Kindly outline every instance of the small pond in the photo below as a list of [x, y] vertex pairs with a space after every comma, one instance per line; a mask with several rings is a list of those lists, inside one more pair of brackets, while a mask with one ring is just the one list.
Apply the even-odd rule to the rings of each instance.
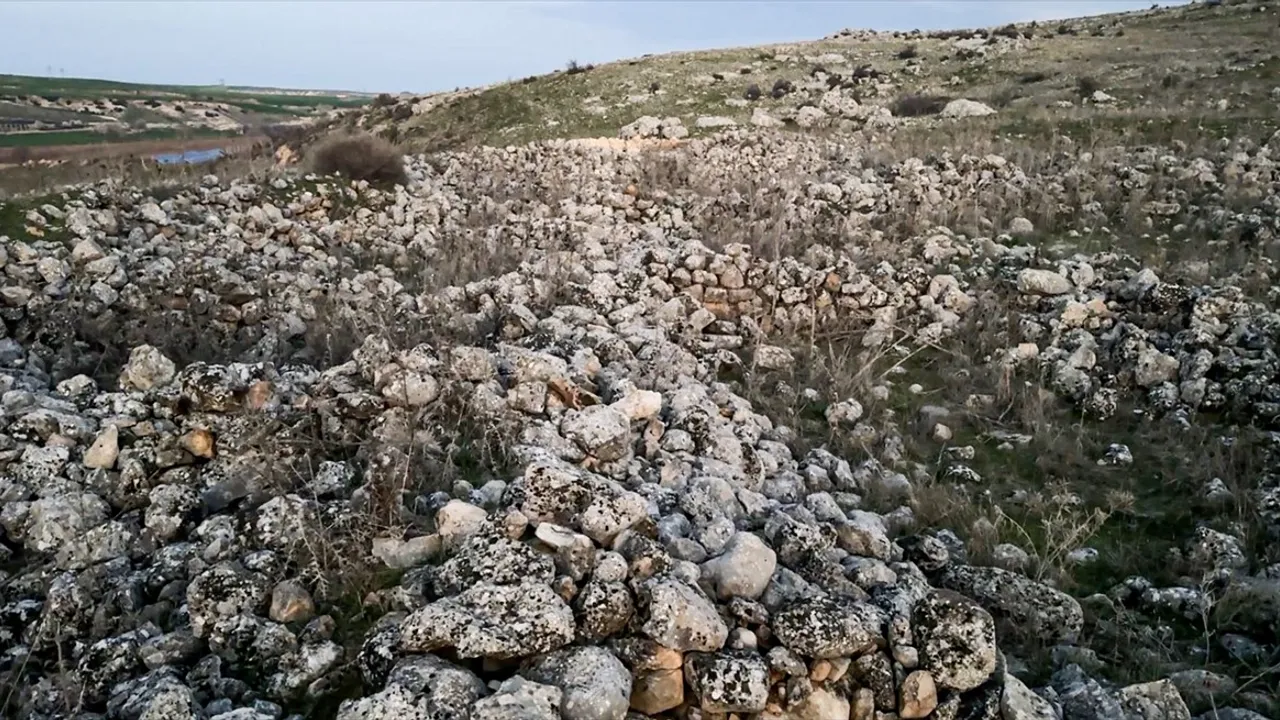
[[214, 161], [224, 156], [226, 152], [220, 148], [200, 150], [189, 150], [180, 152], [162, 153], [151, 156], [155, 161], [161, 164], [200, 164]]

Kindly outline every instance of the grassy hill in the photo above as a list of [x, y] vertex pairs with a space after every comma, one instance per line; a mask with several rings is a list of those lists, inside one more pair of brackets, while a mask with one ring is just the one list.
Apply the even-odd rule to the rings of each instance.
[[173, 138], [190, 138], [243, 134], [269, 125], [310, 123], [343, 109], [360, 108], [372, 100], [368, 95], [335, 91], [308, 91], [267, 88], [139, 84], [97, 79], [0, 75], [0, 148], [40, 148], [132, 142]]
[[[466, 92], [415, 99], [427, 102], [412, 112], [409, 101], [372, 110], [360, 122], [366, 127], [389, 134], [418, 150], [484, 144], [503, 145], [556, 137], [615, 136], [620, 127], [643, 115], [680, 117], [695, 136], [698, 116], [720, 116], [746, 123], [758, 107], [775, 114], [816, 102], [828, 87], [843, 85], [846, 93], [866, 105], [893, 107], [901, 97], [915, 94], [981, 101], [999, 111], [977, 124], [997, 133], [1062, 133], [1077, 136], [1107, 136], [1118, 132], [1156, 138], [1192, 132], [1228, 133], [1253, 126], [1260, 131], [1275, 124], [1280, 67], [1275, 38], [1280, 31], [1280, 15], [1273, 4], [1237, 1], [1215, 6], [1198, 3], [1179, 7], [968, 31], [889, 33], [845, 31], [817, 41], [697, 52], [680, 52], [566, 70]], [[770, 97], [774, 86], [789, 83], [797, 89], [779, 98]], [[742, 99], [753, 83], [763, 92], [761, 99], [749, 102]], [[1087, 101], [1096, 89], [1115, 99], [1102, 104]]]

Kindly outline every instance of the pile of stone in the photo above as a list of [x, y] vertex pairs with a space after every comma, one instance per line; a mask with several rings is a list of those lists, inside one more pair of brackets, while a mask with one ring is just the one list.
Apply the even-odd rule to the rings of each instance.
[[[1271, 242], [1277, 229], [1277, 167], [1266, 147], [1201, 159], [1137, 153], [1128, 164], [1027, 173], [1000, 156], [907, 160], [885, 168], [828, 141], [736, 128], [657, 158], [588, 144], [555, 143], [409, 159], [410, 186], [387, 191], [326, 181], [224, 182], [214, 177], [159, 203], [138, 190], [105, 183], [28, 210], [21, 236], [4, 238], [0, 372], [0, 673], [17, 691], [0, 699], [18, 717], [268, 719], [327, 706], [341, 718], [603, 718], [753, 714], [781, 718], [1181, 718], [1216, 707], [1269, 707], [1257, 691], [1199, 669], [1147, 684], [1113, 687], [1089, 676], [1081, 602], [1016, 571], [970, 565], [955, 535], [918, 528], [910, 505], [917, 476], [892, 458], [793, 451], [795, 433], [718, 380], [724, 366], [791, 367], [787, 333], [836, 319], [862, 318], [867, 346], [942, 342], [985, 305], [1016, 313], [1025, 338], [991, 363], [1039, 363], [1060, 393], [1101, 414], [1123, 395], [1165, 414], [1221, 409], [1260, 426], [1276, 419], [1275, 303], [1224, 283], [1173, 283], [1115, 253], [1054, 257], [1017, 242], [1036, 231], [1024, 218], [985, 238], [937, 227], [906, 237], [891, 233], [905, 205], [929, 219], [974, 202], [1043, 193], [1066, 202], [1069, 178], [1102, 171], [1165, 189], [1164, 204], [1196, 184], [1209, 196], [1231, 182], [1270, 193], [1251, 214], [1212, 213], [1213, 221]], [[1277, 594], [1280, 572], [1257, 565], [1236, 536], [1205, 529], [1190, 540], [1205, 580]], [[462, 431], [436, 414], [451, 403], [498, 437], [511, 465], [442, 486], [433, 476]], [[715, 220], [757, 221], [762, 206], [805, 241], [778, 259], [714, 235]], [[1134, 581], [1091, 603], [1194, 615], [1207, 595]], [[420, 285], [423, 270], [446, 265], [460, 246], [478, 255], [516, 252], [518, 260], [475, 279], [440, 288]], [[1000, 649], [1007, 626], [1056, 647], [1057, 671], [1029, 690], [1021, 661]], [[184, 345], [153, 331], [146, 344], [125, 339], [135, 324], [176, 316], [220, 357], [181, 361]], [[874, 427], [858, 398], [829, 398], [832, 431], [865, 434], [889, 449], [898, 430]], [[341, 318], [387, 318], [363, 329], [349, 354], [325, 355]], [[447, 328], [411, 344], [396, 344], [396, 324], [424, 316]], [[1261, 479], [1259, 508], [1280, 529], [1280, 480]], [[1271, 653], [1263, 631], [1231, 641], [1242, 653]], [[347, 596], [352, 573], [371, 566], [382, 580]], [[658, 162], [670, 162], [677, 179], [638, 181]], [[872, 512], [870, 497], [896, 499], [892, 511]], [[744, 173], [777, 182], [734, 186]], [[86, 335], [94, 322], [123, 336]], [[1262, 603], [1257, 628], [1278, 620]]]

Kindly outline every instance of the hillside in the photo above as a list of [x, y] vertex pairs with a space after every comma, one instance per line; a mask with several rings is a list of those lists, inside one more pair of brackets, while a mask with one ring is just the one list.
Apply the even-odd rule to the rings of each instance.
[[[380, 132], [394, 126], [395, 136], [411, 148], [428, 150], [477, 144], [507, 145], [546, 138], [612, 136], [639, 116], [679, 117], [694, 136], [712, 133], [727, 122], [700, 118], [723, 118], [747, 125], [758, 111], [791, 123], [804, 105], [816, 106], [832, 117], [817, 126], [862, 124], [880, 107], [892, 107], [901, 96], [916, 94], [976, 100], [999, 111], [982, 125], [992, 135], [1067, 132], [1073, 135], [1122, 132], [1156, 139], [1200, 126], [1220, 135], [1259, 124], [1275, 128], [1275, 98], [1270, 94], [1280, 76], [1276, 13], [1260, 3], [1235, 3], [1212, 6], [1200, 2], [1180, 7], [1032, 25], [923, 34], [844, 31], [815, 42], [654, 56], [532, 77], [471, 92], [413, 99], [375, 110], [362, 119], [363, 126]], [[753, 84], [760, 90], [760, 100], [748, 101], [743, 97]], [[1090, 101], [1095, 90], [1115, 98], [1101, 103]]]
[[1280, 717], [1280, 114], [1275, 3], [1243, 0], [1022, 27], [913, 36], [844, 31], [813, 43], [647, 57], [447, 95], [375, 101], [342, 119], [400, 142], [336, 137], [302, 148], [303, 166], [201, 165], [184, 178], [112, 176], [0, 202], [0, 716], [31, 720], [643, 720], [1264, 720]]
[[0, 163], [58, 156], [39, 149], [63, 146], [125, 143], [178, 138], [231, 136], [258, 133], [265, 127], [283, 124], [306, 124], [333, 115], [337, 110], [364, 107], [373, 96], [349, 93], [292, 91], [273, 89], [151, 85], [87, 79], [0, 75], [0, 153], [6, 148], [23, 148], [21, 156], [0, 154]]

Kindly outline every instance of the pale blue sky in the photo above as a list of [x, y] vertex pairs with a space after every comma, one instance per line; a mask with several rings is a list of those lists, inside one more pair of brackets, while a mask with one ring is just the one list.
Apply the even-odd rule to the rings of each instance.
[[583, 63], [609, 61], [652, 53], [820, 38], [845, 27], [899, 30], [984, 26], [1146, 8], [1151, 0], [865, 0], [854, 2], [733, 2], [729, 1], [579, 2], [385, 2], [363, 1], [222, 2], [190, 0], [184, 2], [34, 1], [0, 0], [0, 73], [48, 74], [160, 83], [259, 85], [284, 87], [423, 92], [486, 84], [550, 71], [573, 59]]

